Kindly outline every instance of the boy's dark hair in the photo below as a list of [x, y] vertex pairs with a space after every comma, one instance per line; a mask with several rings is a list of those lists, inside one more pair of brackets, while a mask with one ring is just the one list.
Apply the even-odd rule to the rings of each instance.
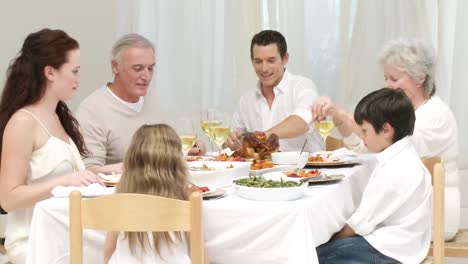
[[365, 121], [369, 122], [378, 134], [383, 130], [384, 123], [389, 123], [394, 129], [393, 143], [413, 133], [415, 121], [415, 113], [414, 108], [411, 102], [401, 89], [382, 88], [363, 97], [356, 107], [354, 114], [354, 118], [357, 124], [361, 125]]
[[251, 42], [250, 51], [251, 55], [251, 59], [253, 59], [253, 46], [255, 45], [262, 46], [266, 46], [272, 44], [276, 44], [281, 57], [283, 59], [287, 51], [287, 45], [286, 41], [284, 37], [280, 32], [272, 30], [264, 30], [254, 35]]

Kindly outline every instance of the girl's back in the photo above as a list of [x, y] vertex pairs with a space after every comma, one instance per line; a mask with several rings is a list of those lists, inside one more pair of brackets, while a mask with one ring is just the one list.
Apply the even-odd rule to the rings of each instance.
[[121, 232], [117, 241], [116, 249], [109, 262], [109, 264], [138, 264], [142, 263], [169, 264], [190, 264], [190, 259], [188, 253], [188, 246], [185, 239], [181, 242], [171, 233], [169, 233], [174, 242], [169, 248], [166, 243], [160, 243], [160, 256], [153, 252], [152, 247], [154, 246], [151, 233], [147, 233], [147, 237], [151, 245], [151, 249], [147, 248], [146, 252], [139, 247], [134, 255], [130, 251], [128, 240], [123, 240], [124, 236]]
[[[170, 126], [163, 124], [145, 125], [138, 129], [134, 135], [124, 160], [124, 171], [121, 179], [116, 188], [116, 193], [133, 193], [146, 194], [182, 200], [188, 200], [187, 177], [188, 173], [182, 152], [182, 148], [179, 136]], [[184, 232], [174, 232], [142, 233], [138, 232], [118, 233], [111, 232], [107, 234], [105, 250], [105, 261], [109, 260], [109, 263], [170, 263], [179, 264], [190, 263], [188, 243]]]

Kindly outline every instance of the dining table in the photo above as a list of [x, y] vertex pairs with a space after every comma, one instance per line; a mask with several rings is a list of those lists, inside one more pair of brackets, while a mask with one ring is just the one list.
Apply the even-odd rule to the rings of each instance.
[[[202, 205], [203, 209], [202, 214], [205, 246], [211, 263], [254, 263], [283, 264], [318, 263], [316, 247], [326, 242], [345, 225], [347, 220], [358, 207], [365, 187], [376, 164], [375, 156], [370, 153], [353, 157], [360, 163], [349, 166], [319, 168], [324, 174], [343, 174], [344, 178], [339, 181], [310, 184], [301, 198], [290, 201], [258, 201], [246, 199], [238, 196], [234, 187], [224, 188], [227, 195], [203, 201]], [[28, 244], [27, 263], [48, 263], [55, 264], [70, 263], [69, 236], [69, 199], [54, 197], [36, 204], [30, 228], [30, 235]], [[84, 230], [83, 241], [84, 263], [102, 263], [105, 232], [97, 230]]]

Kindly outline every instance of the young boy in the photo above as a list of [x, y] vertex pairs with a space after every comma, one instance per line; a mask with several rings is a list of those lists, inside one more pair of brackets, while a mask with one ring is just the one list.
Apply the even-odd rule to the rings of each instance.
[[357, 105], [354, 113], [354, 117], [362, 132], [364, 142], [370, 152], [376, 152], [377, 164], [364, 191], [361, 202], [358, 208], [348, 220], [342, 230], [335, 234], [329, 242], [317, 248], [320, 263], [420, 263], [425, 257], [428, 251], [431, 239], [432, 199], [431, 177], [420, 159], [408, 137], [413, 133], [415, 118], [414, 108], [409, 100], [402, 91], [384, 88], [366, 95]]

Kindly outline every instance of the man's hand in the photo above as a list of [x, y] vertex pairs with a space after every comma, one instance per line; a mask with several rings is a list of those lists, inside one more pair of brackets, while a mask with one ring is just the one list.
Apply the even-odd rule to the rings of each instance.
[[101, 166], [94, 166], [87, 168], [89, 170], [97, 174], [98, 173], [109, 174], [114, 173], [119, 174], [123, 173], [123, 163], [121, 162], [119, 163]]
[[197, 140], [193, 147], [189, 150], [188, 155], [197, 156], [195, 155], [201, 156], [205, 154], [207, 150], [206, 147], [205, 143], [201, 140], [197, 139]]
[[224, 148], [229, 147], [231, 150], [236, 151], [240, 149], [241, 147], [241, 142], [242, 132], [240, 131], [234, 131], [230, 133], [229, 137], [228, 137], [223, 145]]

